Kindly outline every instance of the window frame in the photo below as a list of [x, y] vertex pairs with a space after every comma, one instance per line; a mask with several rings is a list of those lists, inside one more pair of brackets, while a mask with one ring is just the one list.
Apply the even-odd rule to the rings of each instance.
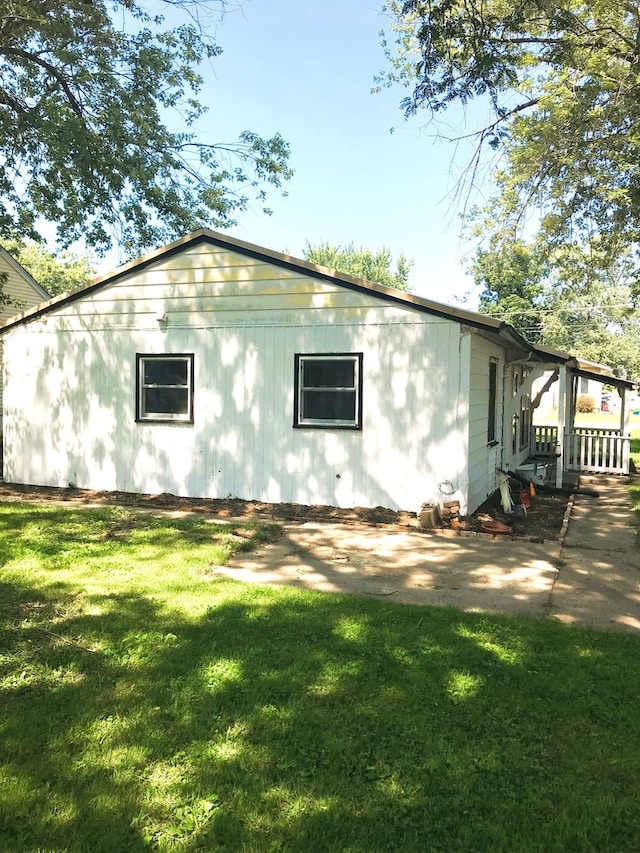
[[[363, 352], [333, 353], [296, 353], [294, 357], [294, 402], [293, 427], [297, 429], [322, 429], [362, 431], [363, 401]], [[323, 386], [322, 390], [329, 391], [333, 390], [338, 393], [345, 392], [355, 393], [355, 418], [352, 422], [341, 419], [332, 419], [304, 418], [304, 412], [303, 395], [305, 390], [313, 390], [312, 386], [306, 388], [303, 384], [303, 367], [306, 361], [350, 361], [354, 366], [354, 385], [350, 388], [343, 386]]]
[[531, 420], [531, 406], [530, 397], [524, 394], [521, 400], [520, 423], [520, 435], [519, 450], [522, 451], [526, 449], [530, 446]]
[[489, 361], [488, 386], [488, 411], [487, 434], [487, 442], [488, 446], [494, 446], [500, 443], [497, 436], [498, 419], [497, 414], [498, 392], [498, 370], [499, 362], [497, 358], [490, 357]]
[[[166, 424], [194, 424], [194, 353], [136, 353], [136, 422], [141, 423]], [[150, 387], [187, 388], [187, 413], [176, 413], [146, 412], [143, 403], [143, 390]], [[183, 385], [176, 385], [144, 384], [144, 365], [146, 361], [179, 361], [187, 363], [187, 382]]]

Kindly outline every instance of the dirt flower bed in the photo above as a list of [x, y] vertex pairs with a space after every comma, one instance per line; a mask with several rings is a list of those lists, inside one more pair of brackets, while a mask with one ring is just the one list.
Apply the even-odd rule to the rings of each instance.
[[560, 534], [567, 509], [570, 495], [566, 494], [554, 494], [538, 492], [531, 499], [531, 504], [527, 509], [526, 517], [520, 517], [504, 512], [501, 503], [499, 492], [494, 494], [482, 504], [474, 514], [463, 520], [463, 528], [481, 532], [483, 522], [492, 520], [501, 522], [511, 527], [514, 536], [548, 540], [557, 538]]
[[[222, 518], [250, 518], [280, 521], [318, 521], [421, 528], [415, 512], [390, 510], [382, 507], [370, 508], [359, 507], [344, 509], [329, 506], [282, 503], [275, 504], [231, 498], [223, 499], [205, 499], [181, 497], [170, 494], [143, 495], [125, 492], [114, 492], [3, 484], [0, 488], [0, 500], [22, 500], [62, 501], [74, 504], [106, 504], [151, 509], [176, 510], [206, 513]], [[544, 539], [554, 539], [559, 535], [569, 499], [569, 495], [536, 494], [524, 519], [503, 512], [499, 491], [482, 504], [474, 514], [461, 519], [462, 530], [482, 532], [482, 524], [488, 520], [502, 521], [512, 527], [513, 535]]]

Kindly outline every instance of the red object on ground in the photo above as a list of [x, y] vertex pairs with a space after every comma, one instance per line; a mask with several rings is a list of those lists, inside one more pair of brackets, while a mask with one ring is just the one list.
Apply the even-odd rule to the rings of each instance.
[[512, 528], [502, 522], [494, 521], [482, 523], [482, 527], [483, 531], [497, 535], [499, 534], [503, 535], [507, 535], [512, 533]]

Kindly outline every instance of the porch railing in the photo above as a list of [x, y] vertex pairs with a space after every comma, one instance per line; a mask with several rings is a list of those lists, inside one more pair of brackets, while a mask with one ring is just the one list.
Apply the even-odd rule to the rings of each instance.
[[531, 455], [545, 457], [555, 457], [555, 453], [557, 440], [557, 427], [552, 425], [534, 425], [532, 428], [532, 439], [530, 451]]
[[[564, 470], [596, 473], [629, 474], [630, 448], [630, 437], [622, 434], [619, 429], [575, 428], [565, 434], [564, 445]], [[557, 427], [550, 425], [536, 425], [532, 429], [531, 455], [546, 457], [554, 457], [557, 439]]]
[[630, 445], [630, 437], [622, 435], [620, 430], [575, 429], [565, 436], [565, 466], [567, 470], [616, 474], [629, 474]]

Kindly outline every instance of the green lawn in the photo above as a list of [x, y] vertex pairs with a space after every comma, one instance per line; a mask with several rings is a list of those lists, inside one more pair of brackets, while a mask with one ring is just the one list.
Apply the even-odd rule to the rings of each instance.
[[640, 704], [640, 637], [574, 629], [548, 621], [522, 620], [406, 606], [352, 597], [246, 586], [212, 577], [212, 566], [226, 561], [229, 550], [274, 537], [273, 527], [219, 528], [199, 517], [157, 520], [112, 508], [89, 510], [0, 504], [0, 851], [8, 851], [326, 851], [628, 851], [640, 849]]
[[[610, 427], [616, 429], [620, 429], [620, 413], [615, 413], [596, 412], [592, 413], [576, 413], [575, 419], [576, 427], [592, 425], [601, 428], [605, 428]], [[629, 429], [635, 430], [640, 428], [640, 414], [634, 414], [634, 412], [630, 412], [629, 417]]]
[[[575, 418], [575, 426], [580, 427], [593, 426], [599, 428], [603, 428], [620, 429], [620, 414], [596, 411], [592, 413], [576, 413]], [[534, 415], [534, 424], [556, 425], [557, 421], [557, 413], [549, 410], [535, 410]], [[629, 427], [631, 431], [640, 430], [640, 414], [629, 413]]]

